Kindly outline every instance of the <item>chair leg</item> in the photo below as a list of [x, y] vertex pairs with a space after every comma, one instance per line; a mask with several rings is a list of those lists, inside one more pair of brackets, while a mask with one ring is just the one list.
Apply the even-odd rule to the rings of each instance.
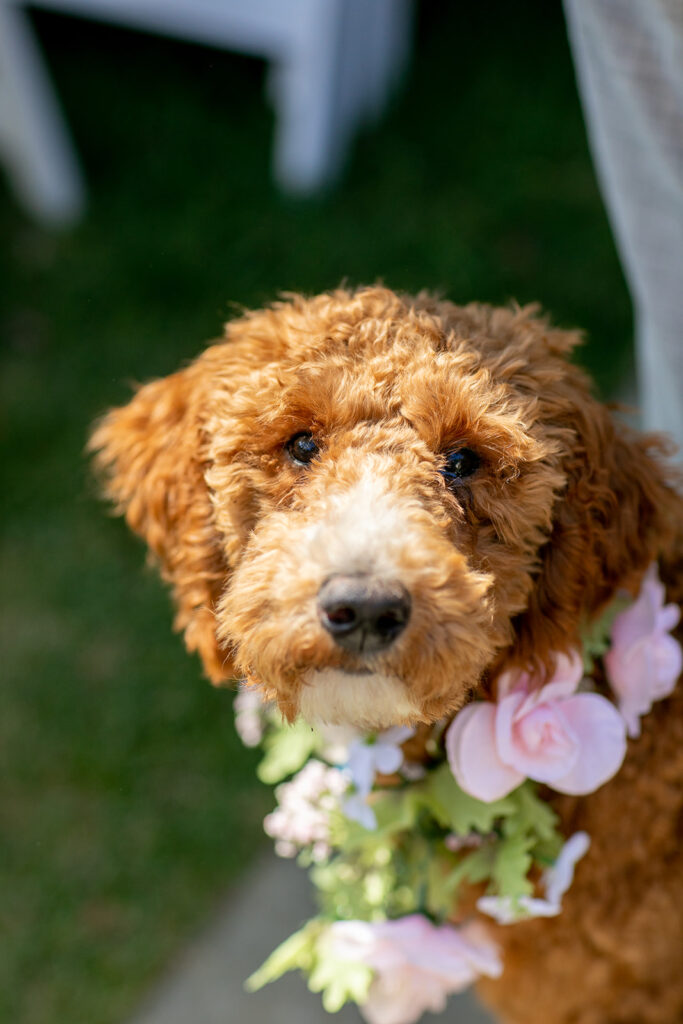
[[63, 117], [26, 14], [10, 1], [0, 0], [0, 161], [4, 163], [11, 184], [21, 203], [36, 219], [52, 226], [66, 226], [76, 221], [83, 211], [85, 203], [85, 187], [76, 155]]

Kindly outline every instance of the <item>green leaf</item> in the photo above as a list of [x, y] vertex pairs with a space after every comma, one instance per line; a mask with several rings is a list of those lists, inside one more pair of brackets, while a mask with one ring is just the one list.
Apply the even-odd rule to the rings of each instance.
[[319, 918], [313, 918], [303, 927], [278, 946], [262, 965], [245, 981], [245, 988], [251, 992], [257, 991], [265, 985], [277, 979], [289, 971], [297, 969], [310, 971], [314, 963], [316, 943], [325, 925]]
[[533, 893], [534, 887], [527, 877], [533, 859], [529, 850], [534, 840], [527, 836], [514, 835], [502, 838], [495, 844], [493, 862], [491, 866], [491, 891], [498, 895], [514, 899]]
[[[470, 858], [464, 857], [455, 869], [444, 858], [430, 857], [427, 869], [427, 886], [425, 899], [427, 910], [436, 918], [442, 920], [447, 918], [453, 910], [454, 904], [454, 892], [463, 880], [467, 877], [468, 867], [465, 862]], [[471, 866], [475, 875], [477, 871], [476, 863]], [[484, 877], [488, 877], [489, 868], [487, 864]]]
[[559, 819], [557, 815], [547, 802], [539, 797], [536, 785], [528, 779], [507, 798], [515, 805], [514, 811], [505, 822], [505, 829], [508, 834], [527, 834], [532, 835], [540, 841], [551, 842], [559, 836], [557, 829]]
[[475, 885], [489, 879], [491, 874], [495, 846], [491, 843], [487, 843], [463, 857], [447, 877], [445, 884], [453, 899], [457, 898], [457, 890], [464, 881]]
[[372, 803], [377, 822], [377, 828], [373, 833], [381, 840], [394, 833], [411, 829], [415, 822], [417, 810], [410, 788], [406, 788], [393, 791], [386, 791]]
[[585, 674], [590, 674], [593, 670], [595, 660], [604, 656], [611, 644], [611, 631], [615, 618], [632, 603], [632, 598], [625, 596], [618, 596], [608, 606], [599, 618], [591, 623], [584, 624], [581, 634], [583, 662]]
[[373, 977], [373, 970], [365, 964], [338, 960], [326, 957], [323, 952], [308, 980], [308, 986], [311, 991], [323, 993], [322, 999], [325, 1010], [331, 1013], [337, 1012], [346, 1002], [351, 1001], [361, 1004], [366, 1001], [368, 993]]
[[333, 844], [347, 854], [361, 848], [370, 849], [385, 844], [388, 838], [398, 833], [411, 830], [414, 826], [419, 808], [412, 787], [379, 792], [372, 796], [370, 805], [375, 813], [377, 824], [376, 829], [366, 829], [360, 824], [341, 815], [331, 820], [331, 833]]
[[539, 866], [545, 869], [551, 866], [555, 863], [564, 843], [563, 837], [558, 833], [550, 841], [540, 841], [535, 844], [531, 852], [535, 863]]
[[544, 867], [554, 862], [562, 847], [564, 840], [559, 828], [559, 818], [546, 801], [539, 797], [536, 784], [528, 780], [510, 796], [517, 810], [503, 822], [503, 834], [507, 837], [526, 838], [529, 850], [534, 861]]
[[258, 779], [267, 784], [276, 784], [299, 769], [316, 749], [319, 739], [317, 732], [301, 719], [290, 726], [283, 726], [270, 733], [263, 742], [266, 752], [257, 769]]
[[422, 785], [419, 798], [437, 821], [445, 828], [449, 828], [459, 835], [464, 836], [475, 830], [484, 834], [492, 830], [496, 821], [513, 813], [516, 805], [508, 797], [488, 803], [467, 795], [458, 785], [453, 776], [449, 764], [445, 763], [430, 773]]

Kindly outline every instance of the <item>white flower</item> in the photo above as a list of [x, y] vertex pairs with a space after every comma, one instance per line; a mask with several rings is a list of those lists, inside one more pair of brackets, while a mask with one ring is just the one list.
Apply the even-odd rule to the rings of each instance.
[[352, 740], [349, 746], [347, 767], [355, 787], [356, 792], [345, 800], [342, 806], [343, 813], [352, 820], [356, 821], [369, 830], [376, 830], [377, 824], [374, 812], [368, 803], [368, 797], [372, 789], [376, 773], [391, 774], [397, 771], [403, 763], [403, 752], [400, 744], [415, 733], [412, 727], [393, 727], [381, 733], [374, 740], [363, 737]]
[[322, 740], [321, 756], [329, 763], [342, 766], [348, 762], [350, 745], [361, 737], [360, 731], [351, 726], [341, 725], [330, 725], [326, 723], [320, 723], [315, 726]]
[[476, 905], [479, 911], [494, 919], [501, 925], [513, 924], [519, 921], [533, 918], [558, 916], [562, 906], [550, 903], [547, 899], [526, 896], [522, 896], [515, 900], [511, 897], [495, 896], [483, 896], [478, 899]]
[[235, 714], [235, 728], [244, 745], [250, 747], [256, 747], [262, 741], [267, 712], [270, 703], [263, 701], [261, 693], [256, 687], [247, 686], [242, 682], [233, 702], [233, 707]]
[[414, 729], [410, 727], [392, 727], [378, 735], [373, 742], [366, 739], [359, 739], [352, 741], [349, 747], [348, 767], [358, 793], [367, 794], [371, 791], [376, 773], [391, 774], [398, 771], [403, 762], [403, 752], [400, 746], [406, 739], [414, 734]]
[[367, 797], [360, 793], [355, 793], [345, 799], [342, 803], [342, 810], [345, 816], [349, 819], [357, 822], [368, 830], [375, 830], [377, 827], [377, 822], [375, 814], [373, 810], [367, 802]]
[[544, 872], [541, 880], [545, 890], [545, 898], [523, 896], [514, 901], [511, 897], [485, 896], [478, 898], [476, 906], [479, 911], [493, 918], [500, 924], [504, 925], [531, 918], [557, 916], [561, 911], [562, 898], [572, 884], [576, 864], [586, 853], [590, 845], [590, 838], [586, 832], [576, 832], [564, 845], [553, 865]]
[[546, 899], [553, 903], [560, 905], [563, 896], [569, 889], [573, 881], [576, 863], [586, 854], [590, 846], [590, 836], [585, 832], [581, 831], [574, 834], [566, 841], [553, 865], [544, 872], [541, 883], [545, 886]]
[[322, 957], [368, 966], [375, 972], [367, 1000], [359, 1007], [368, 1024], [413, 1024], [425, 1011], [440, 1012], [445, 1008], [447, 996], [465, 988], [481, 974], [497, 978], [503, 970], [497, 949], [480, 924], [473, 923], [459, 929], [447, 924], [437, 926], [421, 915], [415, 914], [398, 919], [381, 922], [346, 921], [336, 922], [329, 926], [318, 947]]
[[311, 759], [291, 781], [278, 786], [275, 792], [279, 807], [264, 819], [264, 831], [276, 840], [275, 849], [279, 856], [293, 857], [303, 848], [310, 848], [314, 859], [318, 861], [325, 859], [330, 852], [329, 839], [329, 824], [330, 814], [339, 807], [341, 797], [348, 786], [348, 780], [344, 772], [337, 768], [330, 767], [315, 759]]

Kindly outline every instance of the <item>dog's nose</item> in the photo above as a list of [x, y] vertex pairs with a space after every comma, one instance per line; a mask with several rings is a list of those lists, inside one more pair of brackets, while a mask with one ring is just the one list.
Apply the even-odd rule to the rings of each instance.
[[377, 581], [361, 575], [335, 575], [324, 583], [318, 594], [318, 611], [322, 625], [333, 638], [337, 645], [348, 651], [369, 654], [378, 652], [389, 647], [405, 627], [410, 617], [411, 603], [410, 596], [404, 587], [396, 581]]

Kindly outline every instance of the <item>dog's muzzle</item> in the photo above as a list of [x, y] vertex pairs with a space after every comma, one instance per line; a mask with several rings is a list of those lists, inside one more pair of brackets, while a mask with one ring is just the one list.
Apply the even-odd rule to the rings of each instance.
[[396, 581], [377, 580], [363, 575], [334, 575], [323, 584], [318, 595], [318, 613], [323, 628], [330, 634], [337, 645], [347, 651], [357, 654], [374, 654], [388, 648], [405, 628], [410, 617], [411, 605], [410, 595], [402, 585]]

